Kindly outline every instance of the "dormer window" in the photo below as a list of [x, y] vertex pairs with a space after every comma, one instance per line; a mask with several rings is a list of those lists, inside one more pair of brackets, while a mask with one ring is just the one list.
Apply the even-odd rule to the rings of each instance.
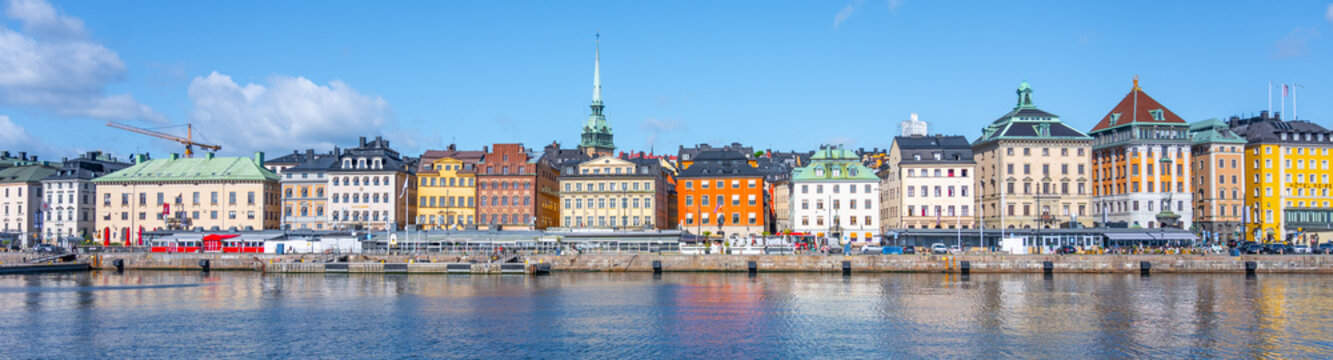
[[941, 160], [942, 158], [942, 154], [938, 153], [934, 153], [934, 159], [937, 160]]
[[921, 155], [919, 154], [914, 154], [913, 157], [914, 160], [921, 160]]
[[824, 175], [824, 171], [822, 168], [819, 168], [815, 169], [815, 175], [818, 177], [823, 177]]
[[1121, 116], [1121, 114], [1119, 113], [1111, 113], [1109, 117], [1109, 121], [1111, 125], [1113, 125], [1117, 124], [1118, 120]]
[[1153, 110], [1149, 110], [1149, 112], [1152, 117], [1154, 121], [1164, 121], [1164, 114], [1163, 110], [1159, 109], [1151, 109]]
[[352, 167], [352, 163], [351, 159], [344, 159], [343, 162], [342, 168], [346, 169], [350, 169]]
[[832, 176], [835, 177], [840, 177], [841, 175], [841, 173], [840, 168], [833, 168], [832, 171]]

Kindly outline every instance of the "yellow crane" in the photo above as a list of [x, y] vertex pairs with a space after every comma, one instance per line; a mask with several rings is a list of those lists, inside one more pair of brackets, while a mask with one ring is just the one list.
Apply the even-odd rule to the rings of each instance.
[[140, 128], [112, 121], [108, 121], [106, 125], [110, 127], [129, 131], [141, 134], [169, 140], [175, 141], [185, 145], [185, 157], [192, 157], [193, 150], [191, 149], [195, 146], [211, 151], [217, 151], [221, 149], [220, 145], [206, 144], [193, 141], [192, 136], [192, 124], [186, 124], [187, 128], [187, 136], [183, 137], [147, 129]]

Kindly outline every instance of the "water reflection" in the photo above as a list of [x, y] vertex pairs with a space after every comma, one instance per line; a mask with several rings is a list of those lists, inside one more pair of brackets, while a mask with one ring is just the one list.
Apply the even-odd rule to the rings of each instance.
[[578, 273], [537, 276], [259, 274], [244, 272], [133, 272], [0, 276], [0, 335], [21, 340], [0, 348], [0, 358], [51, 357], [161, 357], [182, 354], [204, 354], [256, 358], [287, 357], [637, 357], [758, 357], [1109, 358], [1328, 357], [1333, 353], [1333, 307], [1330, 280], [1318, 275], [1265, 275], [1251, 279], [1234, 275], [1102, 275], [976, 274], [964, 277], [950, 274], [858, 274], [848, 277], [826, 274], [669, 274]]

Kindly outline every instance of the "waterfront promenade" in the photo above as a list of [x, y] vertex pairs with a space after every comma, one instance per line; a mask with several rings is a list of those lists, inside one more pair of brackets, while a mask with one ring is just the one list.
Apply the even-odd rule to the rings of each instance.
[[[1152, 273], [1246, 273], [1246, 263], [1253, 263], [1255, 273], [1333, 273], [1333, 255], [1250, 255], [1242, 256], [1196, 255], [869, 255], [843, 256], [797, 255], [684, 255], [622, 254], [617, 255], [516, 255], [509, 258], [527, 265], [529, 272], [535, 264], [547, 264], [552, 272], [652, 272], [656, 262], [662, 272], [748, 272], [753, 262], [756, 272], [842, 272], [845, 261], [852, 272], [961, 272], [965, 262], [970, 273], [1044, 273], [1048, 262], [1052, 273], [1140, 273], [1146, 261]], [[176, 254], [127, 253], [101, 255], [100, 259], [84, 256], [95, 268], [114, 271], [114, 260], [122, 259], [125, 269], [160, 270], [199, 270], [201, 260], [208, 260], [210, 270], [232, 270], [274, 272], [325, 272], [331, 256], [313, 255], [226, 254]], [[470, 264], [471, 273], [501, 273], [501, 263], [484, 256], [442, 255], [365, 255], [349, 255], [345, 262], [334, 263], [338, 272], [371, 273], [390, 271], [414, 273], [448, 273], [448, 264]], [[10, 264], [22, 261], [21, 254], [0, 254], [0, 262]]]

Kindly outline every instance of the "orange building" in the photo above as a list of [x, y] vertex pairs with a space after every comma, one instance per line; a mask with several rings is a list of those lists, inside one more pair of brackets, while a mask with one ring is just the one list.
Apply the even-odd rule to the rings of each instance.
[[702, 152], [693, 157], [691, 166], [680, 172], [677, 181], [677, 218], [682, 229], [695, 233], [709, 232], [722, 238], [760, 236], [768, 231], [768, 186], [762, 173], [752, 166], [743, 153], [736, 151], [715, 150]]
[[1092, 146], [1093, 188], [1093, 213], [1096, 222], [1112, 226], [1118, 224], [1133, 227], [1154, 228], [1162, 226], [1190, 229], [1193, 224], [1193, 210], [1191, 176], [1191, 151], [1192, 141], [1188, 133], [1189, 125], [1183, 119], [1142, 91], [1135, 78], [1133, 88], [1089, 133], [1094, 139]]

